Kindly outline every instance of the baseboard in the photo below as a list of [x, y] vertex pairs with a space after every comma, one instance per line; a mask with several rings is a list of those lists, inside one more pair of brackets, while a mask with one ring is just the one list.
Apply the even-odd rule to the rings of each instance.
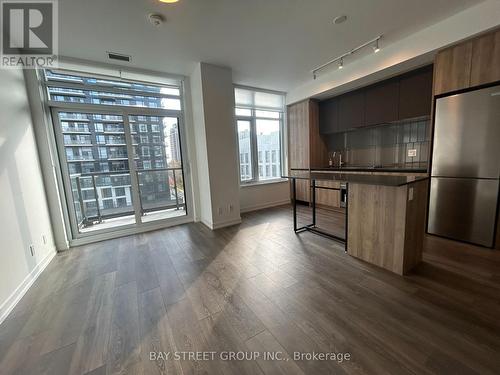
[[245, 213], [253, 211], [261, 210], [267, 208], [283, 205], [291, 203], [290, 202], [290, 198], [286, 198], [288, 199], [273, 202], [269, 202], [264, 204], [255, 205], [241, 208], [240, 211], [241, 213]]
[[57, 253], [55, 249], [48, 254], [47, 254], [45, 258], [34, 267], [33, 269], [25, 278], [21, 283], [8, 298], [4, 301], [0, 307], [0, 324], [4, 321], [17, 304], [26, 293], [47, 266]]
[[234, 219], [222, 222], [214, 223], [212, 224], [212, 228], [213, 230], [234, 225], [241, 224], [242, 221], [241, 218], [237, 218], [235, 219]]

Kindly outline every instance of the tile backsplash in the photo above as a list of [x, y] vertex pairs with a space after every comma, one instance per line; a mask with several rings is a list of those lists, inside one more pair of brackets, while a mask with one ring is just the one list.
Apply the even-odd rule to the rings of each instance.
[[339, 153], [341, 153], [344, 166], [349, 166], [405, 168], [427, 168], [428, 162], [430, 118], [425, 118], [407, 120], [366, 128], [361, 128], [341, 133], [326, 135], [330, 156], [335, 152], [334, 165], [337, 166], [339, 161]]

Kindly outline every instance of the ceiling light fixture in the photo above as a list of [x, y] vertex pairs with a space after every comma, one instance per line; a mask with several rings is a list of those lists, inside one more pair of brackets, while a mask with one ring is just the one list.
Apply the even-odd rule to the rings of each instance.
[[328, 66], [338, 61], [338, 69], [342, 69], [344, 64], [344, 58], [349, 56], [370, 45], [372, 45], [375, 53], [380, 50], [379, 45], [379, 40], [383, 37], [380, 35], [375, 38], [341, 55], [332, 60], [313, 69], [311, 72], [313, 75], [313, 79], [316, 79], [318, 72]]
[[149, 14], [148, 16], [150, 23], [156, 27], [158, 27], [162, 25], [164, 21], [164, 19], [162, 15], [158, 14]]
[[159, 0], [160, 2], [165, 3], [175, 3], [179, 1], [180, 0]]
[[338, 24], [340, 24], [346, 21], [347, 20], [347, 16], [346, 15], [342, 15], [340, 16], [339, 16], [335, 18], [334, 17], [333, 23]]

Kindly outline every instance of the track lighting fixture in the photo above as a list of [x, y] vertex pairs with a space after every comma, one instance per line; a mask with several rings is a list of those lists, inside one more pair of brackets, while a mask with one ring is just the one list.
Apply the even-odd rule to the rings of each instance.
[[372, 46], [374, 53], [380, 52], [379, 41], [382, 37], [382, 35], [380, 35], [375, 38], [351, 50], [324, 64], [317, 67], [310, 72], [313, 74], [313, 79], [317, 79], [317, 73], [324, 68], [336, 62], [338, 63], [338, 69], [343, 69], [344, 63], [344, 58], [349, 56], [357, 52], [361, 49], [370, 45]]

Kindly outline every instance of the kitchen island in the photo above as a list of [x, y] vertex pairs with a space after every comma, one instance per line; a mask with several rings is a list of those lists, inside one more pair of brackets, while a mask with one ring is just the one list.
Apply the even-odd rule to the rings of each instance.
[[[292, 171], [284, 178], [289, 178], [292, 182], [292, 198], [294, 210], [294, 228], [295, 232], [308, 231], [328, 236], [338, 241], [345, 243], [345, 249], [348, 254], [401, 275], [405, 274], [421, 261], [425, 221], [426, 199], [428, 188], [428, 177], [420, 175], [397, 176], [385, 175]], [[345, 184], [347, 197], [346, 204], [346, 232], [344, 238], [331, 235], [316, 226], [316, 189], [322, 189], [320, 181], [335, 181]], [[311, 184], [312, 223], [301, 227], [297, 227], [296, 212], [295, 185], [297, 180], [309, 180]]]

